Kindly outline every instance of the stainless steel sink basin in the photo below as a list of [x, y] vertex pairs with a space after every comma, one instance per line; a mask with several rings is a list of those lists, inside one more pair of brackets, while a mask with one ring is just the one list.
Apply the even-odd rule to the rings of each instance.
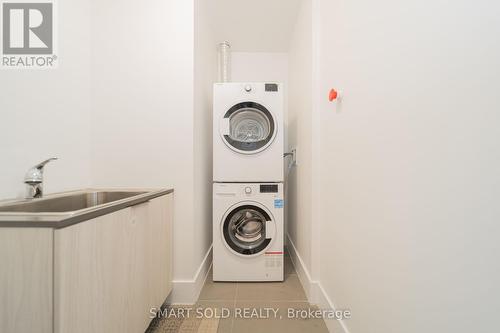
[[76, 193], [72, 193], [52, 198], [42, 199], [35, 199], [22, 201], [0, 207], [0, 212], [25, 213], [59, 213], [72, 212], [97, 206], [132, 197], [146, 193], [148, 192], [103, 191], [94, 191], [96, 192]]
[[129, 207], [144, 203], [153, 199], [173, 192], [173, 189], [90, 189], [68, 192], [52, 194], [42, 198], [0, 202], [0, 228], [5, 227], [36, 227], [63, 228]]

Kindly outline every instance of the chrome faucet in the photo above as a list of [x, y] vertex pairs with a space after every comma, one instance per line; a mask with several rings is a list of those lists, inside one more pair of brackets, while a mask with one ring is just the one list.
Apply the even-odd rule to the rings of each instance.
[[43, 169], [46, 164], [53, 160], [57, 160], [57, 158], [50, 158], [42, 162], [29, 169], [24, 178], [24, 183], [27, 185], [26, 190], [26, 198], [28, 199], [41, 198], [43, 195]]

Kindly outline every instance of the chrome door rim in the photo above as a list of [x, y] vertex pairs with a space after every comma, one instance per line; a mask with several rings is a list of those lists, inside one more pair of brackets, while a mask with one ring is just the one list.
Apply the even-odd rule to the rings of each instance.
[[233, 105], [225, 114], [223, 118], [231, 118], [241, 112], [256, 111], [260, 115], [257, 117], [265, 118], [269, 129], [269, 135], [263, 140], [252, 142], [246, 142], [237, 140], [230, 135], [221, 133], [222, 140], [233, 151], [243, 154], [256, 154], [266, 149], [271, 145], [275, 138], [278, 130], [277, 124], [274, 116], [267, 108], [260, 104], [255, 102], [244, 102]]
[[[235, 204], [228, 209], [222, 218], [220, 226], [222, 240], [227, 248], [233, 253], [239, 256], [250, 257], [258, 256], [264, 253], [273, 243], [274, 237], [270, 238], [266, 238], [266, 229], [269, 221], [273, 222], [271, 227], [274, 228], [273, 236], [276, 234], [276, 226], [274, 218], [267, 208], [259, 203], [251, 201], [246, 201]], [[260, 212], [266, 219], [265, 223], [263, 241], [254, 248], [247, 248], [239, 247], [229, 233], [229, 223], [234, 215], [244, 209], [254, 209]]]

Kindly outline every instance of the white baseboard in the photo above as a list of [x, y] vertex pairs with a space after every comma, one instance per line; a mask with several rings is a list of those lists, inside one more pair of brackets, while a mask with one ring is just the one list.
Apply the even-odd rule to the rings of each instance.
[[296, 248], [289, 235], [287, 235], [288, 242], [287, 243], [287, 248], [289, 252], [291, 259], [303, 288], [310, 303], [317, 304], [313, 301], [314, 297], [314, 282], [311, 277], [311, 276], [302, 259]]
[[[335, 310], [336, 308], [334, 304], [323, 288], [320, 281], [313, 280], [309, 271], [289, 235], [287, 233], [287, 240], [288, 250], [293, 264], [303, 287], [309, 302], [312, 304], [316, 305], [321, 309], [330, 309]], [[341, 320], [332, 320], [325, 319], [325, 322], [330, 333], [350, 333], [345, 322]]]
[[172, 291], [169, 296], [166, 303], [169, 304], [188, 305], [192, 305], [196, 303], [198, 299], [200, 293], [206, 280], [212, 264], [212, 245], [208, 250], [206, 254], [194, 276], [192, 280], [174, 280], [173, 282]]

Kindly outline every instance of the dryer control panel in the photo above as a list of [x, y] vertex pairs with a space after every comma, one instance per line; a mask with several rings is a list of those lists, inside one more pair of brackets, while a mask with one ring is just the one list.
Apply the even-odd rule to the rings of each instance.
[[260, 193], [278, 193], [278, 185], [276, 184], [261, 184], [260, 187]]

